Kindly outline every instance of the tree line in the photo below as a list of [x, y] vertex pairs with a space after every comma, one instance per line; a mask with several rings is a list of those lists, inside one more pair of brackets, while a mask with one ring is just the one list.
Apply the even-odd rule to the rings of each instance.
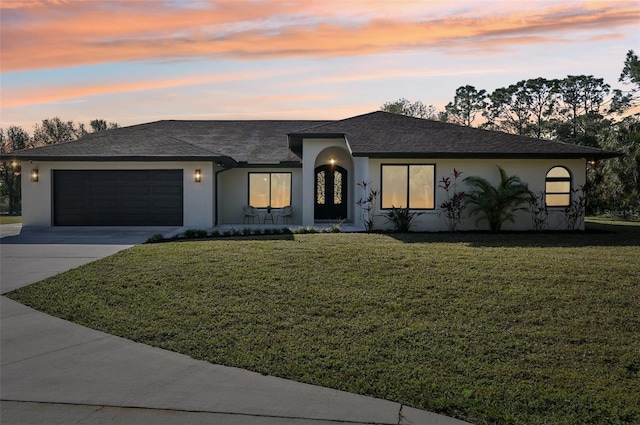
[[619, 80], [627, 90], [614, 89], [602, 79], [589, 75], [570, 75], [562, 79], [533, 78], [498, 88], [491, 93], [467, 84], [456, 89], [453, 100], [440, 111], [432, 105], [426, 105], [419, 101], [413, 102], [403, 98], [383, 104], [380, 109], [389, 112], [532, 137], [601, 148], [622, 153], [623, 157], [606, 160], [589, 167], [588, 177], [589, 201], [586, 211], [591, 214], [611, 213], [620, 216], [640, 216], [640, 113], [628, 114], [640, 106], [640, 63], [636, 54], [631, 49], [626, 55]]
[[[89, 129], [82, 123], [75, 123], [71, 121], [64, 121], [56, 117], [49, 119], [45, 119], [40, 123], [36, 124], [32, 136], [20, 126], [11, 126], [6, 129], [0, 127], [0, 157], [18, 150], [73, 141], [87, 134], [117, 128], [119, 124], [101, 119], [90, 120]], [[0, 196], [2, 197], [1, 210], [13, 215], [20, 213], [21, 185], [21, 168], [19, 163], [2, 160], [0, 164]]]

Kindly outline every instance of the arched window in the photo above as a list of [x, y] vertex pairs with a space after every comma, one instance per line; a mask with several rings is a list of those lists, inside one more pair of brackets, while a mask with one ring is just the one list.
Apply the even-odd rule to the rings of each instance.
[[545, 202], [547, 207], [566, 207], [570, 205], [571, 199], [571, 176], [569, 171], [565, 167], [557, 166], [550, 169], [546, 175], [545, 186]]

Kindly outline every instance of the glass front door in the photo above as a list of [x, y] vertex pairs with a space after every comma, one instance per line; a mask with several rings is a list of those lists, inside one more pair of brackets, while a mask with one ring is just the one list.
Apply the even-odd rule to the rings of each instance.
[[344, 168], [334, 165], [324, 165], [316, 168], [315, 173], [315, 207], [314, 211], [316, 220], [339, 220], [347, 218], [347, 172]]

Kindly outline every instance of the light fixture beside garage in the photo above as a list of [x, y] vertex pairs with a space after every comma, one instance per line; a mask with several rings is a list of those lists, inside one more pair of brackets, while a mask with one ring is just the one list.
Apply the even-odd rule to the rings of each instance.
[[39, 180], [39, 173], [38, 169], [35, 168], [31, 170], [31, 182], [38, 182]]
[[201, 170], [200, 169], [196, 169], [195, 172], [194, 179], [196, 183], [197, 183], [201, 182], [202, 176]]

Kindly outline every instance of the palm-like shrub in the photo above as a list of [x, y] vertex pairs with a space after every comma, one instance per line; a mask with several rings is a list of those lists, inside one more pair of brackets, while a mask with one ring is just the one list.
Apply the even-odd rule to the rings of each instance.
[[494, 186], [484, 178], [476, 176], [471, 176], [464, 179], [464, 181], [470, 189], [465, 193], [466, 205], [470, 207], [470, 215], [480, 215], [475, 224], [484, 219], [488, 221], [491, 231], [498, 232], [506, 221], [515, 222], [515, 213], [520, 210], [526, 210], [528, 208], [520, 205], [527, 204], [532, 195], [527, 184], [522, 182], [520, 178], [516, 176], [508, 176], [501, 167], [497, 166], [500, 173], [500, 181], [498, 185]]
[[408, 208], [398, 208], [391, 206], [393, 207], [384, 214], [388, 224], [389, 223], [393, 224], [395, 232], [409, 232], [416, 218], [425, 212], [420, 212], [412, 211]]

